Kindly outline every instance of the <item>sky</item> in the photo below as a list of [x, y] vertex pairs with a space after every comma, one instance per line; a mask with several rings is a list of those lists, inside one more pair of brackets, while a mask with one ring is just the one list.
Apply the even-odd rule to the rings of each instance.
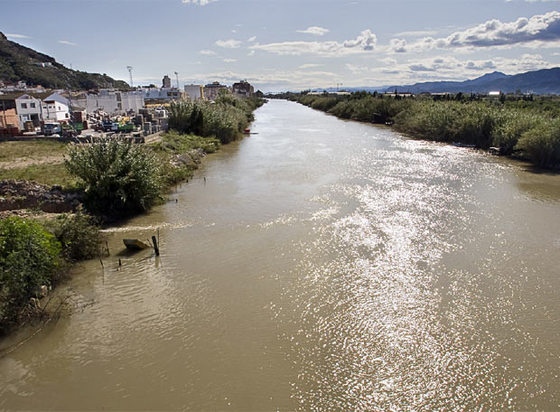
[[0, 29], [9, 39], [47, 54], [69, 67], [90, 72], [106, 73], [115, 78], [130, 81], [127, 66], [132, 66], [133, 85], [161, 84], [163, 75], [170, 75], [175, 86], [177, 76], [180, 86], [218, 81], [229, 85], [244, 78], [264, 92], [335, 87], [374, 87], [410, 84], [427, 81], [472, 79], [495, 70], [510, 74], [560, 66], [560, 0], [138, 0], [0, 0]]

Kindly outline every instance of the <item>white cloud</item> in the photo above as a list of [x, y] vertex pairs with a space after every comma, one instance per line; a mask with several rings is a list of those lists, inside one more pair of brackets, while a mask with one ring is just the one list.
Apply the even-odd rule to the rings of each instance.
[[222, 60], [226, 63], [232, 63], [238, 61], [235, 59], [230, 58], [226, 58]]
[[257, 37], [255, 36], [250, 37], [247, 41], [249, 42], [253, 42], [256, 41]]
[[26, 35], [13, 33], [5, 33], [5, 36], [9, 38], [22, 39], [30, 39], [31, 37]]
[[556, 45], [560, 42], [560, 12], [554, 11], [541, 15], [536, 15], [529, 18], [520, 18], [515, 21], [504, 23], [497, 19], [489, 20], [481, 24], [463, 31], [456, 32], [445, 38], [437, 38], [427, 37], [409, 46], [407, 50], [419, 51], [438, 48], [493, 47], [519, 45], [537, 43]]
[[77, 46], [77, 43], [72, 42], [67, 40], [59, 40], [58, 43], [66, 45], [75, 46]]
[[314, 68], [322, 66], [323, 65], [319, 64], [310, 63], [308, 64], [304, 64], [299, 66], [299, 69], [305, 69]]
[[215, 42], [216, 45], [223, 48], [239, 48], [241, 45], [241, 41], [236, 40], [232, 39], [228, 39], [230, 40], [219, 40]]
[[218, 0], [182, 0], [182, 3], [189, 4], [193, 4], [203, 6]]
[[407, 44], [406, 40], [402, 39], [391, 39], [389, 49], [394, 52], [397, 53], [403, 53], [407, 51], [407, 47], [406, 49]]
[[254, 56], [256, 54], [255, 50], [252, 50], [246, 55], [250, 56]]
[[309, 54], [327, 57], [335, 57], [352, 54], [357, 54], [367, 52], [374, 50], [377, 40], [375, 35], [369, 30], [363, 30], [356, 39], [351, 40], [347, 40], [343, 42], [331, 41], [320, 42], [292, 41], [264, 44], [256, 44], [250, 47], [251, 49], [267, 51], [267, 52], [280, 55], [298, 55]]
[[200, 50], [200, 52], [199, 53], [203, 55], [216, 55], [216, 52], [215, 52], [211, 50]]
[[311, 26], [304, 30], [297, 30], [298, 33], [312, 34], [313, 35], [322, 36], [329, 32], [329, 30], [328, 29], [317, 26]]
[[377, 40], [376, 36], [369, 29], [361, 32], [357, 38], [353, 40], [346, 40], [343, 44], [345, 48], [358, 48], [362, 49], [366, 51], [370, 51], [374, 49], [376, 44]]

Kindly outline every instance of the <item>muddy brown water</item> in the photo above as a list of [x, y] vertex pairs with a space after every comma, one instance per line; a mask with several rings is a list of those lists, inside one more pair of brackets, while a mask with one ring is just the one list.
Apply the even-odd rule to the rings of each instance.
[[[560, 175], [530, 173], [522, 165], [471, 150], [404, 138], [388, 129], [338, 119], [287, 101], [271, 101], [256, 112], [254, 134], [208, 158], [194, 180], [179, 187], [166, 204], [108, 233], [112, 255], [102, 268], [97, 260], [78, 265], [72, 279], [57, 292], [71, 296], [73, 310], [0, 359], [0, 409], [113, 410], [368, 410], [559, 409], [560, 397]], [[149, 238], [160, 228], [161, 257], [156, 258], [151, 251], [119, 256], [123, 237]]]

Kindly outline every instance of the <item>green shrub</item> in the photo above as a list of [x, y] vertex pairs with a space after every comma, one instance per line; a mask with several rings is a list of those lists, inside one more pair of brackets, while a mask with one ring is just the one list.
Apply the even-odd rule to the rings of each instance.
[[544, 120], [543, 116], [531, 111], [514, 109], [510, 109], [503, 112], [499, 119], [497, 124], [494, 130], [492, 142], [493, 146], [499, 147], [501, 152], [505, 154], [511, 154], [516, 146], [519, 140], [524, 133], [540, 124]]
[[23, 307], [27, 305], [29, 300], [42, 285], [51, 285], [61, 264], [60, 254], [61, 246], [54, 236], [45, 230], [39, 223], [15, 217], [0, 220], [0, 333], [5, 332], [16, 320]]
[[113, 139], [106, 139], [90, 145], [74, 145], [69, 149], [68, 156], [65, 160], [65, 165], [69, 172], [80, 179], [79, 185], [85, 190], [85, 207], [94, 214], [103, 214], [107, 216], [125, 216], [146, 210], [153, 205], [160, 195], [162, 188], [160, 166], [157, 158], [153, 152], [143, 146], [135, 145], [129, 142]]
[[262, 99], [240, 99], [228, 94], [221, 94], [215, 102], [199, 101], [194, 102], [188, 101], [173, 102], [170, 107], [169, 128], [183, 134], [193, 134], [205, 137], [215, 137], [222, 143], [228, 143], [240, 137], [243, 131], [253, 119], [252, 111], [263, 103]]
[[102, 239], [100, 228], [96, 223], [94, 218], [82, 213], [77, 213], [73, 215], [65, 215], [59, 216], [55, 222], [54, 230], [54, 234], [62, 246], [62, 254], [67, 261], [75, 261], [91, 259], [99, 256]]
[[556, 119], [546, 122], [541, 122], [536, 126], [525, 132], [520, 138], [516, 148], [522, 151], [526, 157], [539, 167], [551, 168], [560, 166], [560, 119]]

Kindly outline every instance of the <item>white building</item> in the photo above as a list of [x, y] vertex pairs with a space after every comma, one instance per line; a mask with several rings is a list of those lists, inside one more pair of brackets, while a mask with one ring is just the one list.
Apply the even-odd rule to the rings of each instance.
[[19, 125], [20, 130], [24, 129], [25, 122], [29, 121], [33, 122], [34, 127], [39, 127], [42, 120], [42, 107], [41, 96], [35, 96], [28, 94], [23, 94], [15, 99], [15, 105], [16, 111], [18, 115]]
[[144, 100], [157, 100], [164, 101], [177, 100], [183, 98], [183, 93], [179, 89], [175, 88], [143, 88], [142, 91], [144, 95]]
[[49, 96], [43, 99], [42, 104], [42, 116], [44, 122], [70, 122], [70, 104], [68, 100], [64, 97], [56, 93], [54, 93]]
[[72, 101], [73, 105], [82, 108], [89, 114], [99, 110], [111, 114], [124, 114], [130, 112], [138, 113], [140, 109], [144, 107], [144, 94], [142, 91], [118, 92], [107, 90], [100, 90], [99, 94], [91, 94], [83, 95]]
[[193, 101], [199, 100], [203, 100], [204, 98], [204, 86], [200, 85], [199, 85], [189, 84], [191, 85], [186, 85], [184, 86], [184, 90], [189, 99]]

